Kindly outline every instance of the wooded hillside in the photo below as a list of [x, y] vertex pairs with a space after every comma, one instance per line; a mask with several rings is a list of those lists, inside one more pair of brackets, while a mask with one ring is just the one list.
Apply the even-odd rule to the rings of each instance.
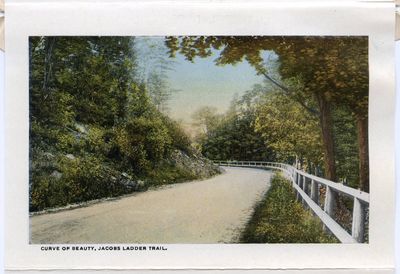
[[32, 37], [29, 42], [30, 91], [30, 210], [34, 211], [104, 197], [108, 197], [145, 189], [150, 186], [211, 176], [219, 172], [210, 162], [196, 154], [191, 147], [191, 142], [178, 123], [173, 121], [160, 111], [149, 92], [160, 80], [154, 75], [151, 82], [139, 79], [136, 61], [135, 39], [128, 37]]

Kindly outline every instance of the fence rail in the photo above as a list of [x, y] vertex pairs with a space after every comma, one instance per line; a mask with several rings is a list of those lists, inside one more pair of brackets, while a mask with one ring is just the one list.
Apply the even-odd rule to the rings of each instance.
[[[222, 166], [251, 167], [260, 168], [270, 168], [283, 171], [291, 181], [294, 189], [297, 193], [297, 198], [310, 208], [315, 215], [319, 218], [327, 229], [342, 243], [360, 243], [364, 242], [364, 238], [366, 225], [366, 216], [370, 198], [368, 193], [313, 175], [298, 169], [293, 166], [287, 164], [274, 162], [252, 161], [214, 161], [215, 164]], [[335, 208], [336, 196], [339, 194], [352, 198], [353, 200], [352, 227], [351, 235], [341, 225], [334, 220], [333, 216]], [[326, 187], [325, 198], [323, 207], [319, 206], [320, 194], [319, 188]]]

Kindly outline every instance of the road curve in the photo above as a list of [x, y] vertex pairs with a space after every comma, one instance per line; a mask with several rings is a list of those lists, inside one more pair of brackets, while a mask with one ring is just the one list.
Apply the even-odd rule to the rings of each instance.
[[266, 170], [246, 168], [225, 167], [225, 173], [206, 180], [171, 185], [141, 193], [76, 209], [34, 216], [30, 217], [31, 244], [71, 243], [75, 244], [84, 243], [100, 244], [105, 243], [229, 243], [236, 242], [239, 234], [251, 214], [255, 204], [270, 186], [271, 172]]

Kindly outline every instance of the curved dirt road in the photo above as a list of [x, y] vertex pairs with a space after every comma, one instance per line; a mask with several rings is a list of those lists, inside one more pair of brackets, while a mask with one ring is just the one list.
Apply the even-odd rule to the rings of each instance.
[[270, 185], [271, 172], [266, 170], [243, 168], [225, 167], [226, 172], [217, 176], [206, 180], [172, 185], [125, 197], [92, 205], [87, 207], [30, 217], [31, 231], [31, 243], [35, 244], [66, 243], [188, 243], [231, 243], [237, 241], [238, 235], [251, 215], [254, 205], [263, 195]]

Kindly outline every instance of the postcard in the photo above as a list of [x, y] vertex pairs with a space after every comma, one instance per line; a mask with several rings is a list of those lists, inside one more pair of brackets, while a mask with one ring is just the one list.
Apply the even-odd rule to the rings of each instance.
[[78, 2], [72, 5], [60, 0], [51, 3], [9, 0], [6, 4], [6, 170], [6, 269], [11, 271], [28, 270], [170, 270], [187, 269], [310, 270], [371, 269], [392, 274], [394, 263], [394, 69], [393, 4], [348, 1], [319, 3], [285, 2], [176, 2], [176, 6], [163, 2]]

